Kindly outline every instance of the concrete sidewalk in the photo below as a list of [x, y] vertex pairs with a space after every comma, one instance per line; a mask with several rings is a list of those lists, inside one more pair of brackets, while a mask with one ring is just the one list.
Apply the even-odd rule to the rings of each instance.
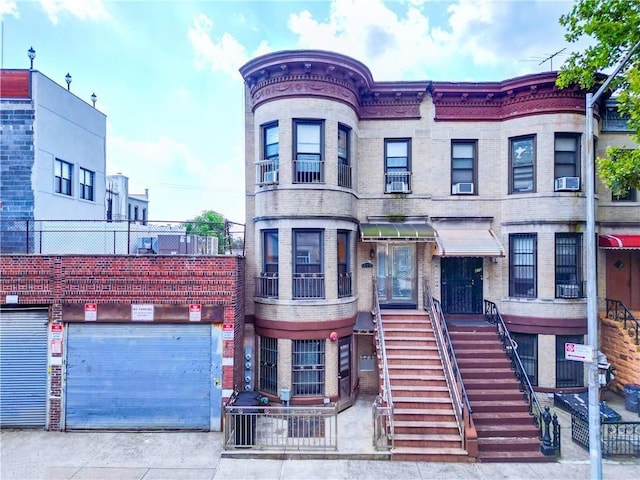
[[[319, 459], [289, 459], [249, 458], [251, 452], [243, 450], [247, 458], [223, 458], [222, 434], [218, 432], [49, 432], [38, 430], [0, 430], [0, 480], [32, 480], [47, 479], [76, 480], [97, 479], [147, 480], [170, 479], [183, 480], [198, 479], [240, 480], [249, 479], [303, 479], [307, 480], [354, 479], [422, 479], [426, 480], [453, 479], [559, 479], [566, 480], [590, 478], [589, 452], [572, 442], [569, 414], [558, 412], [562, 428], [562, 456], [557, 463], [475, 463], [471, 464], [453, 463], [394, 462], [386, 460], [363, 459], [375, 454], [372, 444], [371, 409], [370, 398], [361, 398], [354, 406], [339, 414], [338, 452], [331, 452], [331, 458]], [[640, 458], [617, 460], [603, 459], [603, 476], [608, 479], [623, 480], [640, 478]]]

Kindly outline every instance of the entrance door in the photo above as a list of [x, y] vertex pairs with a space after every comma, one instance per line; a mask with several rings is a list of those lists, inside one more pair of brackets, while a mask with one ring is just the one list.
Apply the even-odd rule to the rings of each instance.
[[413, 306], [415, 308], [417, 301], [415, 266], [415, 244], [379, 244], [377, 255], [378, 294], [381, 305]]
[[606, 254], [606, 296], [608, 298], [620, 301], [626, 305], [631, 310], [640, 310], [640, 252], [619, 250], [608, 250]]
[[351, 367], [351, 337], [344, 337], [339, 340], [339, 373], [338, 377], [339, 381], [339, 398], [340, 404], [346, 403], [350, 401], [351, 391], [351, 381], [350, 377]]
[[441, 262], [441, 295], [444, 314], [483, 314], [483, 290], [482, 275], [483, 271], [482, 258], [474, 257], [442, 257]]

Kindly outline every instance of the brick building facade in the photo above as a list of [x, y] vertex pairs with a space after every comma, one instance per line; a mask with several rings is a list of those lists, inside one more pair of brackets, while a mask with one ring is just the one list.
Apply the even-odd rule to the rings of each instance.
[[[1, 279], [3, 344], [3, 426], [39, 425], [51, 430], [82, 428], [175, 428], [220, 429], [222, 403], [242, 381], [242, 371], [233, 366], [241, 365], [244, 325], [244, 259], [231, 256], [85, 256], [69, 255], [53, 256], [3, 255]], [[122, 422], [96, 417], [95, 410], [104, 409], [115, 418], [127, 410], [113, 411], [95, 398], [85, 401], [80, 397], [89, 395], [81, 382], [90, 382], [89, 391], [99, 391], [113, 400], [129, 406], [147, 396], [160, 395], [159, 404], [147, 406], [150, 413], [137, 414]], [[189, 350], [186, 343], [179, 344], [198, 328], [203, 358], [182, 360], [181, 355]], [[178, 399], [164, 393], [179, 388], [170, 381], [179, 382], [195, 368], [203, 370], [194, 381], [195, 385], [186, 384], [184, 396]], [[111, 384], [118, 378], [123, 378], [138, 368], [141, 376], [130, 375], [136, 382], [132, 389], [145, 394], [140, 397]], [[156, 371], [166, 377], [167, 386], [145, 388], [146, 378], [150, 383]], [[200, 394], [204, 396], [201, 417], [193, 420], [183, 412], [195, 409]], [[40, 359], [23, 350], [19, 343], [35, 340], [34, 349], [43, 353]], [[36, 394], [27, 400], [20, 387], [23, 382], [16, 374], [22, 376]], [[163, 363], [181, 365], [184, 371], [162, 371]], [[150, 357], [142, 358], [143, 349], [151, 356], [152, 370], [145, 370]], [[157, 338], [157, 345], [144, 344], [146, 336]], [[38, 371], [42, 361], [46, 362], [46, 370]], [[19, 408], [27, 403], [31, 412]], [[95, 349], [95, 355], [87, 352], [84, 348]], [[18, 366], [12, 359], [23, 359]], [[164, 355], [170, 348], [173, 356]], [[110, 354], [118, 357], [111, 363]], [[195, 391], [192, 405], [189, 397]], [[73, 394], [74, 383], [79, 389]]]

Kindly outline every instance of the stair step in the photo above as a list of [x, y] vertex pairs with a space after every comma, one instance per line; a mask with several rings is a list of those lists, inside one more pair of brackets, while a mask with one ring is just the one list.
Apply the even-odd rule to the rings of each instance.
[[399, 447], [391, 449], [391, 457], [393, 461], [409, 461], [432, 462], [471, 462], [472, 460], [464, 449], [460, 448], [431, 448], [409, 447]]
[[414, 420], [410, 421], [404, 420], [399, 420], [394, 418], [394, 432], [397, 434], [406, 433], [421, 432], [427, 430], [434, 434], [454, 435], [459, 437], [459, 431], [457, 423], [454, 421], [432, 421]]
[[452, 408], [452, 403], [450, 397], [433, 397], [397, 396], [393, 395], [393, 402], [395, 407], [406, 408], [416, 408], [427, 407], [431, 409], [441, 409]]
[[514, 378], [514, 371], [510, 368], [497, 368], [493, 369], [489, 368], [480, 368], [460, 367], [460, 371], [465, 383], [467, 379], [483, 379], [486, 381], [492, 381], [506, 378], [510, 379]]
[[524, 395], [518, 388], [504, 389], [494, 388], [496, 389], [475, 389], [467, 388], [467, 394], [470, 401], [487, 401], [510, 400], [524, 400]]
[[507, 437], [492, 437], [490, 438], [478, 438], [478, 448], [484, 452], [519, 451], [539, 451], [542, 442], [537, 438]]
[[475, 390], [484, 389], [488, 390], [491, 389], [501, 390], [508, 389], [515, 389], [519, 390], [520, 386], [520, 382], [514, 378], [513, 374], [508, 378], [503, 378], [493, 379], [489, 382], [482, 378], [463, 378], [464, 384], [467, 392], [471, 392]]
[[532, 452], [511, 451], [493, 452], [484, 452], [479, 449], [478, 456], [478, 461], [488, 463], [494, 463], [498, 462], [503, 463], [539, 463], [556, 462], [556, 457], [543, 455], [540, 451]]
[[474, 413], [489, 413], [493, 412], [497, 413], [504, 412], [526, 412], [528, 415], [529, 407], [524, 401], [520, 400], [511, 401], [507, 400], [497, 400], [495, 401], [472, 401], [471, 406]]
[[394, 447], [397, 448], [408, 447], [435, 448], [460, 448], [462, 444], [461, 439], [459, 435], [427, 434], [395, 433], [394, 437]]
[[455, 424], [456, 420], [452, 408], [451, 410], [443, 409], [436, 409], [428, 410], [421, 408], [416, 408], [394, 407], [394, 422], [396, 425], [398, 421], [414, 422], [418, 421], [427, 422], [452, 422]]
[[533, 416], [526, 412], [476, 412], [474, 411], [472, 415], [475, 425], [497, 424], [512, 425], [524, 425], [533, 424]]
[[503, 355], [502, 357], [494, 358], [471, 358], [467, 357], [457, 358], [458, 365], [461, 369], [466, 368], [511, 368], [511, 361], [507, 357]]
[[[444, 376], [443, 369], [441, 364], [432, 365], [400, 364], [394, 364], [392, 365], [388, 365], [388, 370], [419, 371], [427, 371], [430, 373], [437, 372], [441, 372]], [[393, 377], [393, 374], [389, 374]]]
[[491, 349], [474, 349], [476, 350], [455, 348], [455, 345], [454, 350], [458, 361], [467, 358], [479, 359], [502, 358], [507, 358], [505, 352], [501, 348]]
[[492, 424], [476, 424], [476, 430], [479, 438], [500, 437], [505, 437], [510, 436], [538, 438], [539, 430], [531, 421], [530, 423], [521, 425], [503, 424], [496, 425]]

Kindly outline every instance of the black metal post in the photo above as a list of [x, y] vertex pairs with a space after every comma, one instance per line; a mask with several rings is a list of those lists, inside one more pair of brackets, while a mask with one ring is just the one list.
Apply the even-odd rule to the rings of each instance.
[[549, 411], [549, 407], [545, 406], [542, 414], [543, 426], [543, 436], [542, 441], [541, 452], [545, 455], [554, 455], [554, 449], [551, 442], [550, 433], [550, 425], [552, 421], [551, 415]]

